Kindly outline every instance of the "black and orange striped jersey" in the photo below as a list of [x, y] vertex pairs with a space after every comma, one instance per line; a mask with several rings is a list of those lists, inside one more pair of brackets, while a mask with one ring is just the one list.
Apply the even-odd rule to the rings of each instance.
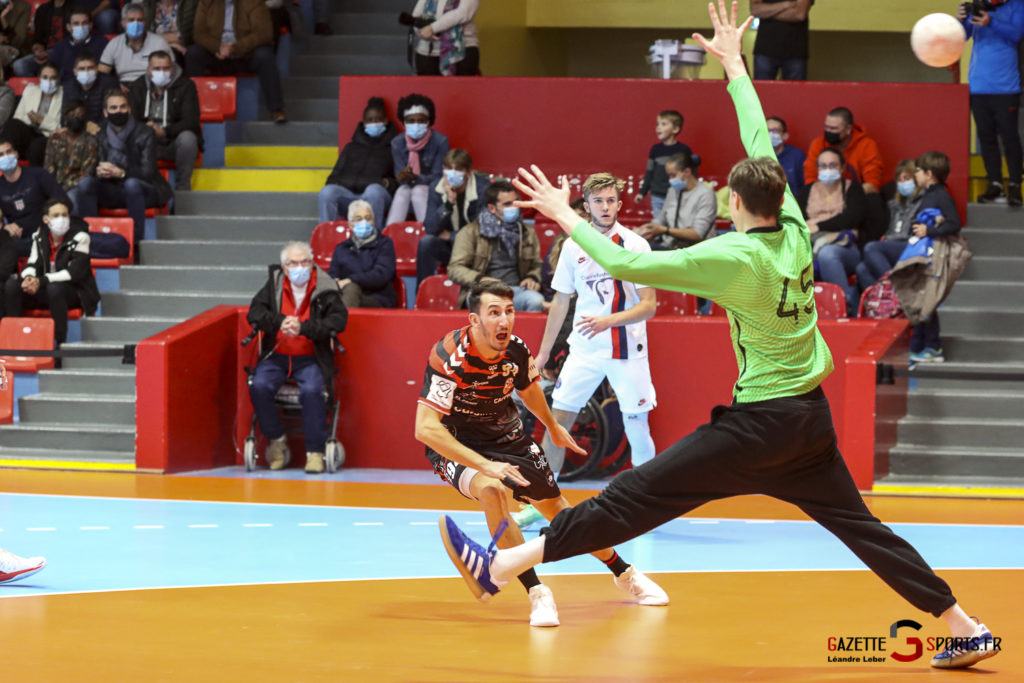
[[419, 402], [443, 414], [442, 423], [460, 442], [469, 447], [483, 447], [494, 448], [520, 440], [524, 434], [517, 409], [512, 400], [512, 390], [525, 390], [539, 375], [529, 349], [519, 337], [511, 334], [508, 346], [499, 359], [484, 360], [471, 341], [470, 326], [448, 332], [431, 350]]

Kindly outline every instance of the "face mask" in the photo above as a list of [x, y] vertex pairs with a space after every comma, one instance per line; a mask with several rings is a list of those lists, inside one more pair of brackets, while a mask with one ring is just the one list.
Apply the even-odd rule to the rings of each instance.
[[774, 149], [782, 145], [783, 143], [782, 135], [774, 131], [770, 131], [769, 134], [770, 142]]
[[424, 137], [428, 131], [428, 124], [422, 123], [411, 123], [406, 125], [406, 135], [414, 140], [418, 140]]
[[360, 239], [365, 239], [370, 236], [374, 228], [373, 224], [366, 220], [355, 222], [352, 227], [353, 234]]
[[911, 197], [917, 186], [916, 182], [913, 180], [908, 180], [897, 183], [897, 188], [900, 194], [904, 197]]
[[505, 207], [502, 212], [502, 220], [507, 223], [512, 223], [517, 221], [520, 216], [520, 207]]
[[18, 160], [16, 154], [8, 154], [0, 157], [0, 172], [9, 173], [15, 170], [18, 166]]
[[44, 94], [51, 95], [55, 93], [57, 88], [57, 84], [56, 80], [50, 79], [40, 79], [40, 88]]
[[292, 284], [300, 287], [306, 285], [310, 279], [311, 273], [310, 267], [306, 266], [298, 266], [288, 269], [287, 276]]
[[679, 191], [683, 190], [687, 183], [683, 179], [677, 178], [669, 178], [669, 184], [672, 189]]
[[171, 81], [171, 72], [166, 70], [160, 70], [156, 71], [153, 71], [151, 75], [151, 80], [154, 86], [159, 87], [166, 87]]
[[108, 113], [107, 117], [110, 123], [120, 128], [127, 124], [129, 117], [129, 112], [118, 112], [116, 113]]
[[380, 136], [387, 130], [387, 123], [364, 123], [364, 129], [368, 136], [375, 138]]
[[465, 180], [465, 174], [464, 172], [452, 169], [445, 169], [444, 171], [445, 177], [449, 185], [453, 187], [461, 187]]
[[86, 121], [84, 117], [78, 116], [68, 116], [65, 121], [65, 126], [73, 133], [77, 135], [82, 133], [85, 129]]
[[92, 69], [76, 72], [75, 76], [77, 81], [83, 86], [88, 86], [95, 82], [97, 75], [97, 71]]
[[837, 182], [840, 178], [841, 175], [839, 169], [820, 169], [818, 173], [818, 180], [826, 184], [831, 184]]
[[71, 30], [73, 40], [80, 42], [85, 40], [89, 37], [90, 33], [90, 28], [87, 26], [73, 26]]
[[132, 21], [127, 23], [125, 27], [127, 36], [130, 38], [135, 39], [144, 35], [145, 31], [144, 25], [142, 21]]
[[62, 237], [68, 232], [70, 225], [70, 221], [69, 217], [59, 217], [50, 219], [49, 225], [49, 229], [52, 234], [58, 237]]
[[843, 138], [839, 132], [825, 131], [824, 133], [824, 137], [827, 143], [833, 146], [839, 144]]

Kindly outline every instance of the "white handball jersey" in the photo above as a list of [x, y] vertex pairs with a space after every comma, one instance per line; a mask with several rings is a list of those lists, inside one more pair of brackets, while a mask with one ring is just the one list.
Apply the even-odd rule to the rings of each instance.
[[[648, 347], [645, 321], [613, 327], [588, 339], [576, 330], [582, 316], [596, 316], [607, 315], [629, 309], [639, 302], [638, 290], [646, 287], [614, 279], [571, 239], [565, 242], [552, 281], [553, 290], [566, 294], [578, 293], [572, 332], [569, 338], [571, 352], [602, 358], [624, 359], [647, 357]], [[634, 252], [650, 252], [648, 242], [617, 222], [606, 236], [621, 247]]]

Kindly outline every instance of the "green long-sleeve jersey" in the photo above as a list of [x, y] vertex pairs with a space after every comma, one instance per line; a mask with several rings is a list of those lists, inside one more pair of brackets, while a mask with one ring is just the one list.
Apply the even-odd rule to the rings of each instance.
[[[776, 226], [731, 233], [680, 250], [638, 253], [619, 248], [584, 221], [574, 228], [572, 238], [615, 278], [662, 289], [688, 292], [714, 301], [727, 310], [739, 375], [733, 389], [736, 402], [753, 402], [805, 393], [817, 387], [834, 370], [831, 354], [816, 326], [817, 318], [814, 301], [812, 252], [809, 233], [796, 201], [787, 187]], [[774, 156], [762, 108], [750, 79], [744, 76], [729, 83], [728, 90], [733, 99], [746, 152], [752, 157]]]

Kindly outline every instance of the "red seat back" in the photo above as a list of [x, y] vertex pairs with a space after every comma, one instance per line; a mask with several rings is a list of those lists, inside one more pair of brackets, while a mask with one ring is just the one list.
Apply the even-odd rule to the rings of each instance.
[[548, 221], [537, 220], [533, 226], [540, 242], [540, 253], [542, 258], [546, 258], [553, 242], [562, 232], [561, 228], [555, 223]]
[[324, 270], [328, 271], [335, 248], [350, 237], [351, 233], [348, 221], [336, 220], [320, 223], [315, 227], [311, 236], [310, 243], [315, 264]]
[[28, 77], [13, 77], [7, 80], [7, 84], [12, 88], [17, 96], [21, 96], [28, 84], [37, 83], [39, 79]]
[[819, 319], [835, 319], [847, 317], [845, 294], [840, 286], [832, 283], [820, 282], [814, 284], [814, 295], [815, 305]]
[[84, 219], [88, 224], [90, 233], [118, 234], [125, 238], [129, 246], [129, 253], [126, 258], [100, 259], [92, 259], [92, 267], [119, 267], [123, 265], [130, 265], [134, 263], [134, 224], [132, 218], [90, 217]]
[[200, 110], [200, 118], [202, 122], [222, 122], [227, 119], [234, 119], [236, 114], [237, 90], [237, 80], [233, 77], [194, 77], [190, 79], [195, 83], [198, 94]]
[[726, 310], [716, 303], [712, 302], [711, 304], [710, 313], [711, 316], [717, 316], [724, 317], [727, 315]]
[[672, 315], [676, 316], [693, 315], [697, 315], [697, 297], [688, 293], [663, 290], [657, 290], [657, 308], [656, 315]]
[[416, 257], [419, 240], [426, 233], [422, 223], [414, 222], [400, 222], [387, 225], [381, 233], [391, 238], [394, 244], [396, 259], [397, 276], [416, 276]]
[[406, 289], [404, 282], [401, 277], [396, 276], [392, 283], [397, 296], [396, 309], [402, 310], [407, 308], [408, 304]]
[[416, 310], [454, 311], [458, 309], [458, 301], [461, 287], [443, 275], [433, 275], [424, 279], [418, 287], [415, 304]]
[[7, 373], [7, 384], [6, 388], [0, 389], [0, 424], [7, 424], [13, 422], [14, 373]]
[[[5, 317], [0, 322], [0, 348], [26, 350], [52, 350], [54, 346], [54, 322], [52, 318]], [[8, 371], [34, 373], [41, 369], [54, 368], [54, 359], [12, 356], [4, 356]]]

